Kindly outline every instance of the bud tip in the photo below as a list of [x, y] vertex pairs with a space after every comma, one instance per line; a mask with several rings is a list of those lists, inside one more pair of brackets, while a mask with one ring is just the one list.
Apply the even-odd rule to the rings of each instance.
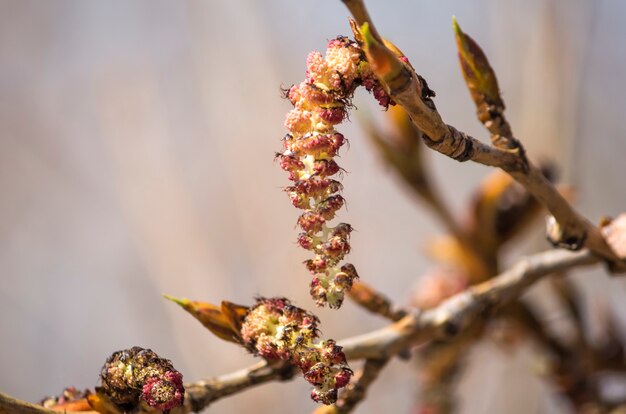
[[183, 307], [189, 304], [189, 299], [183, 298], [176, 298], [166, 294], [161, 295], [166, 299], [175, 303]]

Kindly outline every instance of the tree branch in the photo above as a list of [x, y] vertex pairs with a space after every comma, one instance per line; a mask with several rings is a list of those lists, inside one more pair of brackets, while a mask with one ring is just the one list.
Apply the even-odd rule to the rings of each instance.
[[[45, 407], [20, 400], [14, 398], [0, 392], [0, 414], [59, 414], [60, 412]], [[84, 414], [95, 413], [94, 411], [84, 412], [86, 411], [79, 412], [65, 411], [64, 414]]]
[[273, 380], [284, 381], [291, 379], [297, 368], [283, 361], [275, 362], [269, 362], [264, 360], [254, 365], [229, 374], [185, 385], [186, 391], [185, 405], [189, 411], [198, 412], [206, 408], [213, 402], [219, 399], [236, 393], [241, 391]]
[[411, 314], [391, 325], [376, 331], [344, 340], [340, 342], [348, 359], [391, 357], [407, 347], [436, 338], [443, 339], [454, 337], [477, 318], [499, 306], [509, 303], [516, 298], [528, 287], [546, 275], [573, 267], [598, 263], [600, 258], [588, 250], [576, 252], [552, 250], [527, 257], [520, 261], [509, 270], [481, 284], [475, 285], [460, 293], [451, 297], [436, 307], [428, 310]]
[[[550, 250], [523, 259], [507, 271], [487, 281], [469, 288], [465, 291], [453, 296], [432, 309], [407, 315], [399, 321], [382, 329], [358, 336], [339, 341], [347, 358], [351, 360], [362, 359], [378, 361], [389, 359], [408, 347], [434, 339], [451, 339], [481, 316], [516, 299], [533, 283], [550, 274], [575, 267], [600, 263], [601, 258], [587, 250], [573, 252], [561, 250]], [[276, 379], [285, 380], [292, 377], [281, 374], [280, 369], [271, 367], [264, 361], [255, 366], [210, 380], [188, 385], [187, 388], [194, 410], [201, 410], [217, 399], [239, 392], [249, 387]], [[377, 365], [373, 361], [369, 365]]]
[[[369, 365], [385, 364], [380, 361], [391, 358], [408, 347], [434, 339], [451, 339], [481, 316], [516, 299], [523, 291], [544, 276], [575, 267], [600, 263], [601, 258], [588, 250], [573, 252], [562, 250], [550, 250], [523, 259], [507, 271], [485, 282], [473, 286], [462, 292], [451, 297], [435, 308], [409, 314], [397, 322], [379, 330], [339, 341], [348, 360], [360, 359], [373, 360]], [[275, 380], [284, 381], [292, 378], [295, 368], [282, 361], [271, 363], [262, 361], [252, 366], [223, 376], [184, 385], [187, 391], [184, 407], [175, 413], [180, 414], [202, 410], [218, 399], [237, 393], [253, 386]], [[0, 414], [51, 414], [59, 412], [12, 398], [0, 393]], [[364, 381], [372, 382], [377, 372], [365, 377]]]
[[501, 168], [526, 187], [529, 192], [547, 208], [559, 224], [558, 237], [551, 240], [556, 245], [574, 250], [586, 247], [612, 262], [621, 262], [603, 238], [600, 230], [575, 210], [550, 182], [546, 179], [538, 168], [527, 160], [522, 146], [514, 150], [503, 149], [489, 146], [445, 123], [427, 92], [429, 90], [424, 79], [414, 72], [410, 66], [402, 63], [393, 52], [384, 45], [367, 12], [363, 0], [343, 0], [360, 27], [367, 22], [373, 38], [367, 48], [374, 48], [379, 59], [384, 60], [387, 65], [385, 76], [379, 77], [392, 99], [403, 107], [409, 114], [414, 124], [426, 134], [423, 141], [431, 148], [458, 161], [471, 160], [482, 164]]

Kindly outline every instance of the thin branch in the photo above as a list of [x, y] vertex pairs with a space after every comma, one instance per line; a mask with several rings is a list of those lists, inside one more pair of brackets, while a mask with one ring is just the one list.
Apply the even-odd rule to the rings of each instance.
[[551, 239], [557, 245], [575, 250], [586, 247], [610, 261], [619, 262], [619, 259], [607, 244], [601, 234], [600, 230], [575, 210], [550, 182], [546, 179], [538, 168], [527, 160], [522, 147], [513, 151], [489, 146], [445, 123], [427, 92], [428, 88], [424, 79], [414, 72], [411, 67], [400, 62], [393, 52], [388, 49], [384, 45], [369, 16], [362, 0], [343, 0], [357, 22], [359, 26], [368, 23], [370, 32], [376, 41], [367, 47], [374, 47], [379, 57], [383, 56], [392, 67], [381, 81], [386, 86], [390, 96], [408, 112], [415, 125], [426, 134], [424, 141], [431, 148], [458, 161], [471, 160], [482, 164], [501, 168], [526, 187], [528, 191], [547, 208], [559, 224], [558, 238]]
[[[38, 405], [16, 399], [0, 392], [0, 414], [59, 414], [60, 412]], [[93, 411], [83, 412], [75, 412], [65, 411], [64, 414], [83, 414], [96, 413]]]
[[393, 107], [388, 110], [394, 120], [402, 145], [392, 144], [370, 119], [366, 119], [361, 123], [366, 133], [389, 166], [391, 166], [403, 180], [406, 185], [412, 190], [414, 195], [427, 206], [447, 229], [453, 235], [460, 240], [466, 240], [467, 236], [444, 201], [427, 171], [423, 154], [423, 133], [416, 128], [404, 110], [399, 108], [395, 111], [402, 111], [400, 115], [394, 115]]
[[188, 384], [185, 385], [186, 391], [185, 405], [189, 411], [198, 412], [206, 408], [213, 402], [219, 399], [239, 392], [246, 389], [271, 381], [285, 381], [292, 378], [296, 368], [286, 362], [270, 363], [264, 360], [250, 367], [228, 374], [217, 377]]
[[363, 335], [347, 339], [340, 342], [348, 359], [391, 357], [407, 347], [436, 338], [443, 339], [452, 338], [479, 317], [499, 306], [509, 303], [518, 297], [528, 287], [541, 278], [555, 272], [574, 267], [599, 263], [600, 258], [588, 250], [576, 252], [552, 250], [524, 258], [509, 270], [492, 279], [472, 287], [448, 299], [435, 308], [412, 314], [389, 326]]

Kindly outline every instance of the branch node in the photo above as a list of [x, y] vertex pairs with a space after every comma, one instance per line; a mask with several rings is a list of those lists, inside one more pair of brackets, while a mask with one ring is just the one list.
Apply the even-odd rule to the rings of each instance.
[[[582, 249], [585, 244], [587, 236], [586, 232], [582, 228], [580, 232], [574, 232], [566, 233], [557, 221], [554, 216], [551, 215], [546, 218], [546, 239], [555, 247], [563, 248], [568, 250], [575, 251]], [[573, 228], [569, 229], [573, 231]]]
[[427, 146], [437, 151], [445, 154], [457, 161], [464, 162], [471, 159], [474, 152], [474, 148], [473, 141], [468, 138], [466, 134], [448, 125], [447, 127], [448, 131], [447, 136], [437, 141], [433, 140], [425, 134], [423, 134], [423, 140]]

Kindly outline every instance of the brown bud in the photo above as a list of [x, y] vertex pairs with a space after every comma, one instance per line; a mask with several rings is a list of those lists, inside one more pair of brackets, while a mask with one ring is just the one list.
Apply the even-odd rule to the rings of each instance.
[[206, 328], [210, 330], [213, 334], [224, 340], [237, 343], [240, 341], [239, 334], [239, 330], [232, 327], [238, 323], [234, 321], [231, 318], [223, 313], [223, 308], [218, 307], [209, 303], [197, 301], [192, 301], [188, 299], [178, 299], [164, 294], [165, 298], [179, 305], [193, 316]]
[[127, 350], [117, 351], [108, 358], [102, 368], [100, 376], [102, 386], [95, 389], [102, 399], [110, 401], [124, 412], [135, 410], [143, 400], [148, 406], [161, 411], [166, 411], [182, 405], [185, 392], [182, 381], [182, 375], [173, 366], [169, 360], [161, 358], [151, 350], [138, 347], [134, 347]]

